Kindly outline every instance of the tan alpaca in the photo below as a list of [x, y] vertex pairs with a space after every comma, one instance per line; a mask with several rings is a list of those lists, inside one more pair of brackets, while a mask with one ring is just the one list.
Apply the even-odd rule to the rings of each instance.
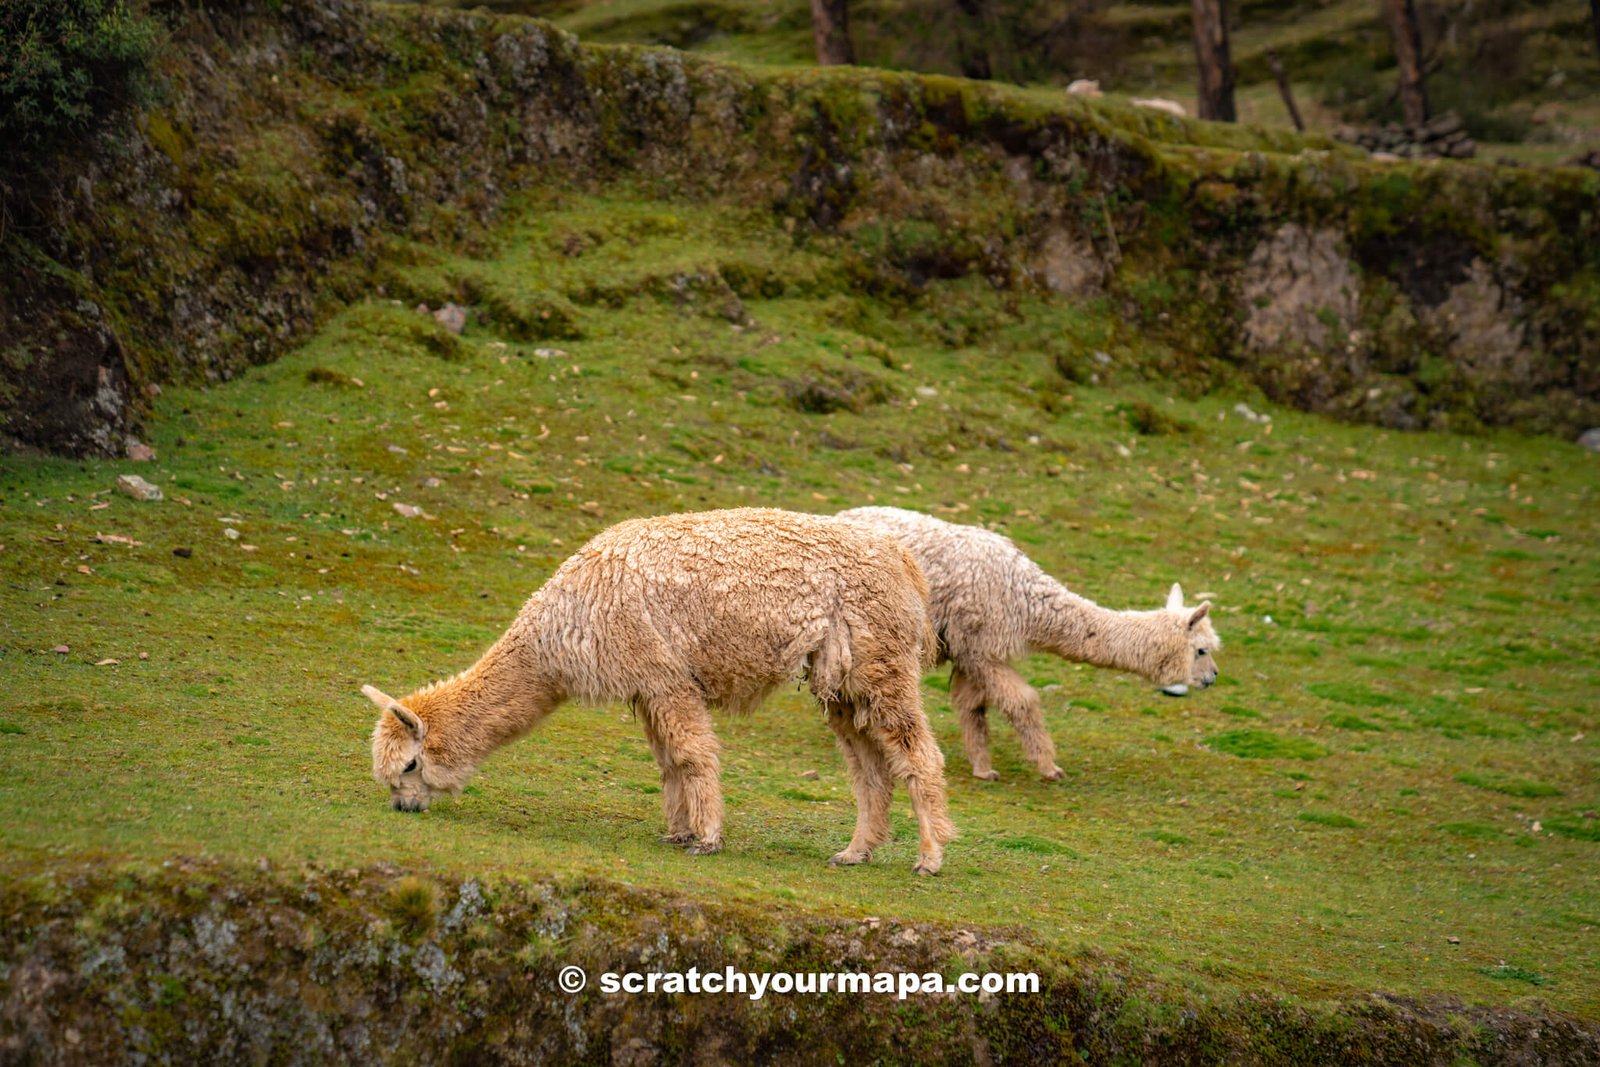
[[467, 671], [396, 700], [367, 685], [362, 691], [382, 709], [373, 737], [374, 776], [390, 788], [394, 808], [423, 811], [435, 794], [458, 792], [488, 753], [522, 735], [565, 700], [631, 702], [661, 771], [668, 835], [695, 855], [715, 852], [723, 845], [719, 750], [707, 706], [750, 711], [774, 688], [804, 675], [824, 709], [850, 772], [858, 807], [855, 835], [832, 863], [859, 864], [890, 837], [888, 816], [895, 780], [906, 781], [919, 827], [918, 873], [936, 873], [954, 831], [946, 812], [942, 757], [921, 707], [919, 681], [935, 645], [926, 617], [926, 584], [910, 555], [892, 538], [815, 516], [765, 509], [742, 509], [627, 521], [605, 530], [576, 553], [527, 601], [510, 629]]
[[988, 746], [987, 709], [997, 709], [1012, 723], [1028, 756], [1047, 780], [1060, 779], [1052, 741], [1043, 726], [1038, 695], [1009, 664], [1031, 650], [1048, 651], [1069, 660], [1135, 673], [1179, 696], [1191, 685], [1203, 688], [1214, 683], [1217, 671], [1214, 653], [1221, 643], [1207, 618], [1210, 603], [1186, 609], [1179, 584], [1172, 585], [1166, 606], [1156, 611], [1112, 611], [1077, 595], [1041, 570], [1006, 537], [981, 528], [953, 524], [915, 512], [889, 507], [867, 507], [844, 511], [836, 517], [850, 525], [891, 534], [912, 552], [930, 586], [930, 618], [940, 640], [940, 658], [952, 661], [951, 702], [961, 720], [964, 744], [975, 777], [994, 781]]

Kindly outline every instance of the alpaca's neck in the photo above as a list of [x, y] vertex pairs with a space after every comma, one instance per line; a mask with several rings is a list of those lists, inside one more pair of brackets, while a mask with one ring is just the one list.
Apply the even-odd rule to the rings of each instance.
[[1072, 661], [1152, 677], [1167, 672], [1169, 654], [1158, 621], [1158, 612], [1120, 611], [1107, 609], [1058, 585], [1033, 603], [1029, 644]]
[[474, 665], [459, 674], [436, 683], [407, 697], [403, 702], [427, 722], [428, 734], [424, 747], [441, 762], [460, 769], [474, 768], [494, 750], [524, 734], [552, 711], [563, 697], [555, 685], [536, 668], [526, 641], [509, 634], [498, 641]]

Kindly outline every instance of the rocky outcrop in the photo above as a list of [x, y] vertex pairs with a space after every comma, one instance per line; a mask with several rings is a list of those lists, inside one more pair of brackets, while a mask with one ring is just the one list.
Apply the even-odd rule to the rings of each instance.
[[1243, 338], [1245, 353], [1265, 391], [1274, 398], [1308, 408], [1322, 408], [1366, 373], [1365, 357], [1356, 328], [1361, 282], [1340, 234], [1330, 229], [1311, 230], [1297, 223], [1287, 223], [1255, 246], [1244, 265], [1239, 290], [1244, 315]]
[[1245, 344], [1255, 352], [1272, 352], [1296, 345], [1322, 349], [1355, 326], [1361, 284], [1338, 232], [1326, 230], [1313, 231], [1291, 222], [1256, 245], [1245, 265], [1240, 290], [1247, 313], [1244, 329]]

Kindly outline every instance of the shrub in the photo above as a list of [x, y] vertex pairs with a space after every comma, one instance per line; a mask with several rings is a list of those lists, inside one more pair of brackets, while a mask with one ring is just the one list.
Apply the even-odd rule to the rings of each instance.
[[155, 83], [153, 64], [159, 37], [159, 24], [145, 13], [139, 0], [8, 0], [0, 6], [0, 142], [23, 149], [12, 158], [21, 162], [68, 141], [89, 135], [120, 113], [151, 101]]

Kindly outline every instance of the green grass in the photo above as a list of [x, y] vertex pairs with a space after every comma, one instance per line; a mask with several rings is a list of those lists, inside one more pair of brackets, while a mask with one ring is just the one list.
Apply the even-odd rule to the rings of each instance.
[[1514, 981], [1536, 986], [1544, 986], [1550, 984], [1550, 979], [1536, 971], [1524, 967], [1502, 963], [1492, 967], [1480, 968], [1481, 973], [1491, 978], [1501, 981]]
[[1561, 796], [1564, 792], [1558, 787], [1545, 783], [1523, 779], [1514, 779], [1469, 773], [1461, 773], [1456, 776], [1457, 780], [1465, 784], [1515, 797], [1534, 798]]
[[1600, 820], [1591, 810], [1588, 814], [1573, 818], [1561, 817], [1550, 819], [1546, 825], [1551, 831], [1576, 840], [1600, 843]]
[[1325, 757], [1328, 753], [1323, 746], [1303, 738], [1281, 736], [1267, 730], [1229, 730], [1207, 738], [1207, 745], [1214, 750], [1244, 759], [1288, 759], [1313, 760]]
[[1364, 824], [1342, 813], [1314, 811], [1306, 811], [1298, 814], [1297, 818], [1302, 821], [1328, 827], [1339, 828], [1360, 829]]
[[1306, 687], [1312, 693], [1327, 700], [1363, 707], [1385, 707], [1394, 705], [1398, 702], [1394, 697], [1358, 683], [1337, 681], [1311, 684]]
[[1382, 732], [1383, 727], [1359, 716], [1348, 714], [1334, 714], [1326, 717], [1325, 721], [1330, 725], [1340, 729], [1361, 732]]
[[[1247, 392], [1185, 397], [1129, 371], [1110, 389], [1065, 382], [1040, 337], [1116, 336], [1118, 367], [1157, 366], [1172, 353], [1113, 326], [1117, 308], [1003, 298], [981, 286], [935, 282], [921, 301], [889, 303], [852, 287], [820, 241], [797, 253], [783, 231], [732, 205], [668, 204], [621, 190], [604, 199], [554, 191], [529, 201], [478, 260], [411, 248], [380, 296], [337, 315], [302, 348], [225, 386], [168, 388], [155, 404], [153, 465], [11, 456], [0, 462], [0, 807], [0, 864], [88, 854], [162, 859], [184, 854], [605, 879], [782, 909], [1024, 926], [1048, 942], [1132, 959], [1152, 980], [1213, 993], [1264, 990], [1312, 999], [1381, 990], [1504, 1003], [1529, 989], [1483, 969], [1511, 959], [1549, 981], [1536, 995], [1565, 1010], [1600, 1013], [1600, 947], [1573, 934], [1571, 915], [1600, 915], [1596, 774], [1600, 513], [1591, 458], [1555, 440], [1386, 433], [1271, 407]], [[466, 667], [559, 563], [598, 530], [627, 516], [748, 503], [824, 511], [888, 502], [1005, 530], [1074, 589], [1111, 607], [1156, 608], [1173, 580], [1210, 599], [1223, 648], [1217, 688], [1168, 701], [1137, 680], [1038, 656], [1026, 661], [1067, 778], [1041, 783], [1003, 720], [993, 722], [996, 784], [970, 778], [945, 685], [924, 687], [960, 832], [940, 878], [912, 877], [915, 842], [902, 793], [892, 842], [863, 868], [827, 867], [854, 824], [854, 800], [832, 740], [805, 694], [785, 689], [754, 716], [719, 719], [728, 814], [725, 852], [697, 859], [656, 841], [662, 825], [656, 767], [627, 708], [571, 706], [487, 763], [466, 793], [419, 816], [395, 815], [370, 775], [368, 682], [395, 693]], [[416, 329], [415, 300], [462, 290], [476, 294], [466, 335], [444, 348]], [[165, 502], [141, 505], [110, 491], [118, 472], [135, 471], [166, 488]], [[1138, 435], [1125, 414], [1137, 402], [1193, 428], [1179, 435]], [[796, 401], [795, 383], [812, 379], [860, 399], [823, 413]], [[404, 893], [389, 903], [396, 929], [425, 930], [430, 901]], [[531, 339], [527, 307], [564, 308], [567, 337]], [[1541, 786], [1509, 793], [1461, 777], [1469, 767], [1514, 769], [1483, 781]], [[1229, 414], [1240, 398], [1274, 415], [1269, 430]], [[1350, 730], [1342, 706], [1383, 730]]]
[[1479, 822], [1469, 822], [1454, 822], [1442, 824], [1438, 827], [1440, 831], [1460, 837], [1484, 840], [1496, 840], [1502, 836], [1502, 831], [1491, 825]]

